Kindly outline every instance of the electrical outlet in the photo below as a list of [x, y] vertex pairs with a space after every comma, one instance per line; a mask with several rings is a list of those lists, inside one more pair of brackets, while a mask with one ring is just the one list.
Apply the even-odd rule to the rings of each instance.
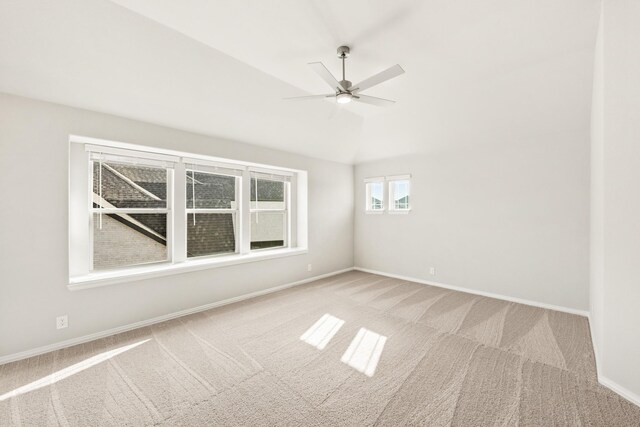
[[67, 315], [63, 315], [56, 318], [56, 328], [59, 329], [67, 328], [68, 326], [68, 317]]
[[431, 275], [435, 275], [435, 267], [430, 267], [430, 270], [429, 271]]
[[308, 272], [311, 272], [312, 270], [312, 264], [308, 264], [307, 269]]

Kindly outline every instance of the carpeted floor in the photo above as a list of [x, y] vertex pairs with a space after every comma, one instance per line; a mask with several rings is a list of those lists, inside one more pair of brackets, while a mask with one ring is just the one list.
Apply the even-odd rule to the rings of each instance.
[[0, 366], [0, 425], [36, 426], [215, 425], [345, 425], [417, 425], [440, 426], [519, 425], [534, 426], [557, 425], [639, 426], [640, 409], [597, 383], [587, 318], [354, 271], [294, 288], [28, 359]]

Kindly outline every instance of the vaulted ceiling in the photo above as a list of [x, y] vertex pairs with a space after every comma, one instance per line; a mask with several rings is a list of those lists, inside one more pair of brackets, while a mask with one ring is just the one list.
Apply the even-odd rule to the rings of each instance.
[[[599, 0], [488, 0], [484, 1], [416, 0], [255, 0], [233, 1], [187, 0], [5, 0], [0, 5], [0, 91], [8, 92], [337, 161], [351, 163], [450, 147], [547, 133], [586, 129], [589, 125], [593, 60], [599, 10]], [[287, 103], [281, 97], [328, 92], [324, 84], [305, 64], [321, 60], [337, 76], [341, 67], [334, 50], [344, 43], [353, 49], [347, 64], [347, 79], [356, 82], [399, 62], [407, 73], [366, 93], [398, 101], [390, 108], [350, 104], [342, 107], [329, 100]]]

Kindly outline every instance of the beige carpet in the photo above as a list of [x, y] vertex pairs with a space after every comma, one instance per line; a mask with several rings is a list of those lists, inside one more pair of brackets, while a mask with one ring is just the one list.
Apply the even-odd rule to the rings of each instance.
[[640, 409], [597, 383], [593, 352], [586, 318], [358, 272], [351, 272], [298, 287], [14, 363], [0, 366], [0, 425], [47, 426], [204, 425], [344, 425], [413, 425], [446, 426], [512, 425], [535, 426], [555, 425], [640, 426]]

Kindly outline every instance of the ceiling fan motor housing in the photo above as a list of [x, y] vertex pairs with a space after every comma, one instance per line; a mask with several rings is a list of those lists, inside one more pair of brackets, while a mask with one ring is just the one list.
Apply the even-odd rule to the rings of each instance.
[[340, 46], [339, 48], [338, 46], [337, 53], [339, 58], [346, 57], [348, 57], [350, 53], [350, 48], [347, 46]]
[[341, 80], [340, 83], [345, 90], [348, 91], [349, 91], [352, 86], [352, 82], [348, 80]]

